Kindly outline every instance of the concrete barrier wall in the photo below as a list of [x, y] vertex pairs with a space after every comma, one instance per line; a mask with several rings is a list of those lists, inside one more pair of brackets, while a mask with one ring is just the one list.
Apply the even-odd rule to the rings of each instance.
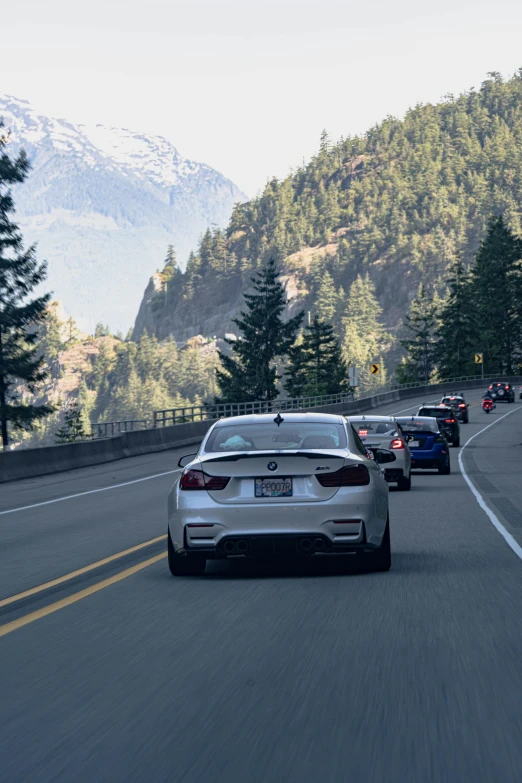
[[[188, 423], [162, 428], [124, 433], [116, 437], [91, 441], [7, 452], [0, 452], [0, 483], [25, 478], [41, 476], [114, 461], [124, 458], [165, 450], [194, 446], [198, 445], [214, 421], [207, 421]], [[348, 415], [360, 413], [387, 403], [425, 395], [428, 400], [448, 392], [487, 387], [493, 379], [438, 384], [384, 392], [354, 401], [311, 408], [307, 411]], [[515, 376], [506, 380], [515, 385], [522, 384], [522, 376]]]

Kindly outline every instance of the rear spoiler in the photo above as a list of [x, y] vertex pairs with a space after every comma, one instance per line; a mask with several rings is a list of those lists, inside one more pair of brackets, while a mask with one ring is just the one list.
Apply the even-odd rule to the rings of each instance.
[[284, 456], [298, 456], [310, 459], [330, 459], [334, 456], [344, 460], [344, 455], [336, 455], [331, 453], [311, 452], [292, 450], [281, 450], [270, 452], [263, 451], [257, 452], [245, 452], [241, 453], [235, 452], [217, 457], [212, 457], [207, 459], [201, 458], [202, 463], [225, 462], [231, 462], [243, 459], [276, 458], [280, 458]]

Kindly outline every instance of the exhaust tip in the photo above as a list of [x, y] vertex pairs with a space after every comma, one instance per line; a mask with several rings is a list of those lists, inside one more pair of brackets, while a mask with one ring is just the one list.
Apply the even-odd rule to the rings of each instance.
[[300, 542], [300, 546], [303, 551], [307, 552], [311, 551], [313, 546], [312, 541], [311, 539], [307, 538], [302, 538]]
[[226, 541], [224, 544], [224, 550], [226, 554], [231, 554], [235, 552], [236, 550], [236, 546], [235, 542], [231, 541]]
[[241, 553], [245, 553], [248, 549], [248, 542], [245, 540], [241, 540], [237, 542], [237, 551]]
[[325, 543], [323, 539], [321, 538], [316, 538], [314, 541], [314, 547], [316, 551], [324, 551], [325, 547]]

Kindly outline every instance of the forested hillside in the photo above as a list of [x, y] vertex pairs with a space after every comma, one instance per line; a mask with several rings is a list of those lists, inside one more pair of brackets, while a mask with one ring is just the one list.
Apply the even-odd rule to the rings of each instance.
[[[389, 117], [362, 136], [351, 137], [332, 143], [323, 133], [319, 152], [311, 161], [282, 181], [271, 180], [258, 198], [236, 206], [227, 229], [207, 231], [183, 274], [171, 259], [149, 285], [134, 330], [135, 339], [146, 330], [162, 338], [172, 335], [179, 341], [197, 333], [219, 336], [233, 329], [232, 320], [242, 305], [241, 293], [247, 286], [252, 272], [272, 256], [280, 264], [287, 279], [294, 309], [302, 307], [334, 323], [340, 338], [345, 341], [355, 297], [354, 284], [363, 296], [374, 287], [387, 330], [395, 333], [421, 281], [429, 291], [443, 289], [447, 269], [460, 253], [466, 267], [472, 260], [492, 214], [504, 214], [506, 225], [519, 235], [521, 231], [522, 175], [522, 70], [507, 82], [493, 72], [480, 87], [458, 97], [448, 96], [441, 104], [416, 106], [401, 120]], [[352, 303], [346, 300], [352, 288]]]
[[26, 404], [51, 405], [54, 411], [35, 425], [32, 431], [17, 431], [13, 437], [14, 446], [53, 445], [68, 413], [73, 410], [84, 437], [88, 437], [94, 423], [130, 419], [147, 420], [150, 426], [154, 410], [200, 403], [217, 393], [215, 366], [219, 365], [217, 344], [196, 337], [179, 349], [171, 338], [160, 342], [153, 336], [144, 335], [137, 343], [109, 333], [109, 328], [98, 323], [94, 335], [81, 334], [72, 318], [67, 318], [59, 302], [51, 302], [48, 307], [47, 316], [36, 343], [37, 352], [45, 357], [46, 378], [33, 395], [21, 386], [19, 392]]

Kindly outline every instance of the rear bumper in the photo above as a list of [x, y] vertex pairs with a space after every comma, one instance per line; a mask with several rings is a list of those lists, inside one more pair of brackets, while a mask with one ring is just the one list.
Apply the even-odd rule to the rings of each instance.
[[423, 469], [437, 469], [446, 465], [449, 459], [448, 455], [438, 454], [434, 454], [430, 451], [423, 454], [412, 454], [411, 467], [412, 470]]
[[404, 476], [404, 472], [402, 468], [390, 468], [385, 470], [385, 478], [387, 482], [399, 482]]
[[196, 545], [185, 535], [186, 544], [183, 550], [187, 555], [197, 554], [211, 560], [240, 559], [246, 559], [308, 558], [314, 556], [331, 556], [355, 553], [359, 551], [372, 550], [378, 548], [376, 544], [367, 543], [364, 525], [361, 521], [358, 536], [349, 541], [332, 541], [328, 536], [321, 534], [312, 535], [290, 534], [250, 535], [243, 536], [231, 535], [226, 535], [222, 537], [217, 545], [202, 544]]

